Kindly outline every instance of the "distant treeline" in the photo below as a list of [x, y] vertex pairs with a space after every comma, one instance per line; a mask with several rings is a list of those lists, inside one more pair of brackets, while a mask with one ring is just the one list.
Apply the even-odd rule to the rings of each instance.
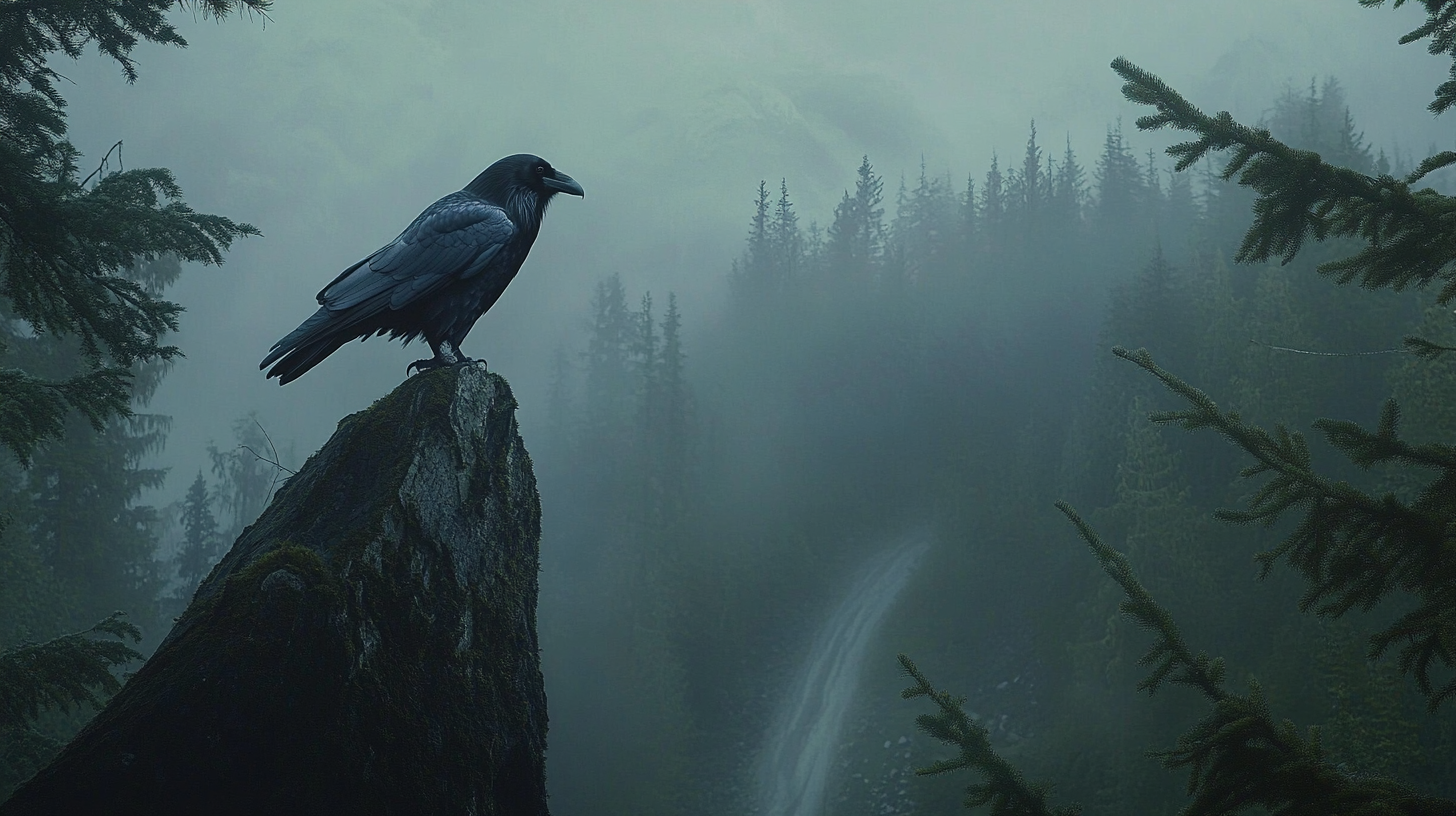
[[[893, 652], [908, 651], [946, 687], [961, 690], [1033, 777], [1056, 781], [1061, 801], [1081, 800], [1087, 813], [1172, 812], [1181, 806], [1185, 782], [1144, 755], [1169, 744], [1199, 713], [1198, 703], [1168, 692], [1147, 703], [1135, 694], [1146, 639], [1116, 611], [1120, 598], [1052, 505], [1071, 499], [1208, 650], [1226, 657], [1235, 676], [1256, 675], [1281, 713], [1324, 727], [1324, 748], [1354, 769], [1393, 774], [1424, 791], [1451, 791], [1452, 729], [1423, 715], [1422, 698], [1389, 662], [1367, 662], [1359, 621], [1323, 622], [1296, 610], [1301, 583], [1281, 570], [1257, 584], [1252, 556], [1278, 536], [1213, 522], [1212, 510], [1237, 505], [1250, 486], [1236, 478], [1243, 456], [1216, 438], [1165, 432], [1146, 422], [1147, 412], [1176, 405], [1156, 381], [1107, 352], [1114, 345], [1149, 348], [1161, 363], [1255, 422], [1303, 424], [1322, 416], [1370, 421], [1391, 389], [1406, 408], [1406, 432], [1420, 439], [1456, 437], [1452, 365], [1393, 353], [1404, 334], [1448, 335], [1450, 316], [1416, 295], [1335, 287], [1312, 268], [1351, 249], [1334, 243], [1307, 250], [1289, 265], [1237, 266], [1228, 261], [1250, 223], [1251, 193], [1219, 178], [1217, 166], [1177, 175], [1112, 128], [1089, 166], [1068, 147], [1048, 152], [1033, 125], [1021, 160], [960, 182], [923, 168], [891, 193], [867, 157], [825, 227], [802, 221], [786, 179], [751, 198], [746, 249], [730, 268], [732, 301], [719, 317], [655, 317], [650, 297], [634, 310], [617, 277], [598, 286], [585, 350], [559, 355], [548, 438], [534, 444], [545, 504], [545, 584], [560, 594], [542, 603], [546, 667], [553, 717], [550, 765], [554, 806], [563, 812], [740, 813], [752, 803], [750, 770], [771, 706], [848, 567], [908, 527], [931, 528], [940, 544], [885, 636], [884, 666], [870, 668], [887, 699], [865, 702], [846, 761], [873, 756], [881, 738], [906, 734], [916, 710], [898, 701]], [[1334, 80], [1277, 98], [1263, 124], [1278, 137], [1363, 173], [1389, 172], [1389, 161], [1365, 144]], [[834, 813], [953, 812], [965, 780], [919, 780], [887, 805], [843, 793]], [[1367, 488], [1403, 489], [1399, 475], [1361, 472], [1332, 458], [1333, 472]]]

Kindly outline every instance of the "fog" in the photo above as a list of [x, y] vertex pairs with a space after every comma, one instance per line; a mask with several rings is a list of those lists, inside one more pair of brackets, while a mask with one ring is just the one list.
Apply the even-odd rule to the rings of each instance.
[[[144, 501], [162, 508], [180, 500], [199, 470], [214, 479], [207, 447], [232, 448], [234, 422], [252, 411], [293, 468], [325, 442], [339, 420], [391, 391], [427, 348], [375, 340], [347, 345], [300, 380], [281, 389], [256, 369], [269, 347], [315, 310], [315, 293], [341, 270], [391, 239], [422, 209], [507, 153], [536, 152], [581, 183], [587, 196], [554, 200], [526, 267], [463, 345], [515, 388], [523, 437], [536, 460], [544, 511], [541, 641], [552, 716], [548, 776], [557, 813], [752, 812], [760, 734], [861, 564], [917, 529], [937, 542], [865, 654], [863, 676], [822, 801], [825, 813], [908, 813], [955, 803], [965, 779], [904, 780], [899, 754], [920, 765], [948, 752], [914, 732], [915, 705], [899, 700], [895, 652], [915, 653], [994, 723], [1013, 753], [1087, 803], [1172, 804], [1182, 780], [1136, 758], [1169, 739], [1105, 760], [1106, 727], [1166, 737], [1165, 712], [1135, 697], [1127, 663], [1087, 656], [1116, 600], [1050, 502], [1080, 500], [1095, 520], [1135, 538], [1118, 486], [1130, 470], [1128, 408], [1166, 407], [1151, 385], [1107, 361], [1107, 345], [1162, 345], [1187, 375], [1287, 365], [1177, 334], [1136, 288], [1163, 252], [1199, 326], [1224, 325], [1204, 310], [1217, 277], [1242, 325], [1293, 331], [1297, 321], [1258, 311], [1290, 293], [1332, 289], [1306, 265], [1296, 282], [1229, 268], [1245, 218], [1212, 209], [1215, 198], [1246, 214], [1248, 199], [1198, 177], [1196, 217], [1155, 214], [1115, 235], [1095, 215], [1098, 158], [1116, 128], [1140, 168], [1152, 161], [1169, 213], [1177, 200], [1164, 149], [1176, 135], [1140, 133], [1109, 61], [1124, 55], [1208, 111], [1228, 109], [1244, 123], [1275, 120], [1335, 78], [1372, 163], [1381, 153], [1398, 169], [1453, 144], [1449, 123], [1425, 112], [1449, 65], [1397, 40], [1424, 19], [1414, 8], [1364, 10], [1353, 0], [1044, 3], [971, 0], [872, 2], [608, 3], [342, 2], [279, 0], [268, 16], [213, 22], [175, 13], [189, 48], [137, 47], [140, 80], [128, 86], [114, 63], [94, 55], [62, 66], [72, 138], [89, 166], [121, 139], [124, 167], [170, 167], [194, 209], [255, 224], [264, 234], [237, 242], [221, 268], [189, 267], [166, 295], [184, 306], [177, 361], [145, 410], [173, 417], [166, 445], [153, 462], [170, 474]], [[828, 229], [865, 156], [882, 182], [886, 225], [922, 173], [960, 197], [970, 177], [982, 193], [994, 155], [1003, 173], [1021, 167], [1032, 122], [1042, 154], [1058, 166], [1069, 146], [1086, 172], [1078, 236], [975, 257], [970, 274], [929, 294], [829, 286], [746, 297], [732, 270], [742, 266], [760, 180], [774, 202], [785, 182], [802, 229]], [[604, 442], [590, 353], [595, 309], [614, 275], [631, 309], [650, 291], [658, 320], [675, 295], [693, 407], [676, 521], [643, 521], [620, 506], [639, 500], [617, 482], [640, 450]], [[1240, 461], [1210, 440], [1157, 436], [1187, 468], [1193, 506], [1226, 506]], [[1343, 396], [1309, 385], [1303, 407], [1370, 413], [1397, 369], [1368, 366], [1346, 376]], [[1310, 328], [1347, 306], [1323, 301], [1290, 340], [1396, 342], [1422, 304], [1394, 297], [1389, 337]], [[1217, 609], [1224, 578], [1249, 574], [1247, 546], [1189, 596]], [[1249, 386], [1250, 415], [1305, 425], [1313, 418]], [[1289, 586], [1276, 581], [1239, 596], [1249, 609], [1290, 611]], [[1251, 619], [1192, 629], [1227, 647]], [[1214, 556], [1190, 543], [1188, 558], [1158, 574], [1170, 581]], [[619, 614], [613, 605], [639, 591], [652, 599]], [[1081, 726], [1049, 716], [1093, 709]], [[672, 556], [633, 541], [670, 539]], [[1308, 383], [1297, 366], [1280, 383]]]
[[724, 272], [739, 250], [757, 181], [787, 178], [800, 212], [826, 225], [862, 154], [890, 181], [917, 173], [922, 155], [932, 173], [980, 174], [994, 151], [1014, 162], [1033, 119], [1050, 149], [1067, 137], [1089, 158], [1109, 125], [1140, 115], [1122, 100], [1109, 60], [1123, 54], [1205, 106], [1255, 120], [1286, 85], [1302, 88], [1314, 77], [1338, 76], [1370, 142], [1417, 153], [1451, 140], [1423, 109], [1445, 69], [1415, 46], [1393, 46], [1416, 17], [1315, 0], [1271, 4], [1251, 0], [1222, 4], [1128, 2], [1079, 4], [921, 3], [742, 3], [715, 9], [679, 4], [278, 3], [267, 21], [178, 22], [190, 48], [139, 47], [140, 81], [127, 87], [113, 63], [94, 57], [66, 67], [73, 143], [95, 158], [121, 139], [126, 167], [171, 167], [194, 208], [253, 223], [265, 237], [239, 242], [223, 268], [192, 270], [172, 292], [188, 310], [176, 341], [186, 355], [168, 377], [151, 408], [175, 418], [165, 457], [174, 499], [204, 459], [207, 440], [226, 441], [233, 417], [256, 408], [273, 436], [311, 452], [327, 438], [338, 418], [387, 392], [419, 352], [376, 341], [347, 347], [296, 387], [280, 389], [253, 372], [270, 345], [314, 310], [313, 294], [346, 266], [394, 237], [419, 211], [502, 155], [526, 150], [543, 156], [584, 183], [586, 200], [557, 202], [527, 266], [501, 303], [473, 332], [465, 348], [513, 381], [528, 431], [536, 420], [551, 352], [577, 339], [593, 281], [618, 272], [636, 288], [677, 292], [692, 327], [710, 322], [724, 294]]

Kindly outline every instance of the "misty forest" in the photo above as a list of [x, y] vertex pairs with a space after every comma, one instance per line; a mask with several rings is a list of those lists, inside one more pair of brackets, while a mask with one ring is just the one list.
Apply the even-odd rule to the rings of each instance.
[[[1456, 103], [1456, 1], [1244, 2], [1199, 12], [1134, 0], [1068, 13], [989, 4], [907, 3], [905, 14], [786, 1], [701, 12], [635, 3], [629, 24], [567, 1], [502, 10], [445, 1], [394, 4], [366, 23], [286, 0], [19, 0], [0, 4], [0, 749], [0, 813], [45, 813], [115, 802], [122, 812], [330, 812], [421, 812], [867, 816], [874, 814], [1448, 814], [1456, 811], [1456, 179], [1447, 108]], [[525, 150], [560, 166], [555, 201], [519, 277], [460, 348], [482, 364], [440, 364], [405, 375], [423, 344], [353, 343], [281, 389], [257, 369], [269, 346], [318, 309], [312, 294], [499, 157]]]

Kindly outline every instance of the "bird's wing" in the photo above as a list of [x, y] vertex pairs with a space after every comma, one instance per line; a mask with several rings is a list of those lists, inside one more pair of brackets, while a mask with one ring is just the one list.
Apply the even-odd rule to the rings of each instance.
[[516, 227], [502, 209], [468, 193], [456, 193], [439, 200], [428, 208], [396, 239], [343, 272], [318, 294], [318, 302], [332, 313], [367, 304], [367, 312], [383, 308], [400, 309], [452, 282], [472, 277], [486, 268], [516, 233]]

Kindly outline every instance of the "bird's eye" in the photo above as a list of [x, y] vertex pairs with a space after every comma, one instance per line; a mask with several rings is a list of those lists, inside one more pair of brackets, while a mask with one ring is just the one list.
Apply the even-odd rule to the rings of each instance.
[[537, 166], [535, 169], [536, 175], [544, 177], [546, 175], [547, 169], [545, 166]]

